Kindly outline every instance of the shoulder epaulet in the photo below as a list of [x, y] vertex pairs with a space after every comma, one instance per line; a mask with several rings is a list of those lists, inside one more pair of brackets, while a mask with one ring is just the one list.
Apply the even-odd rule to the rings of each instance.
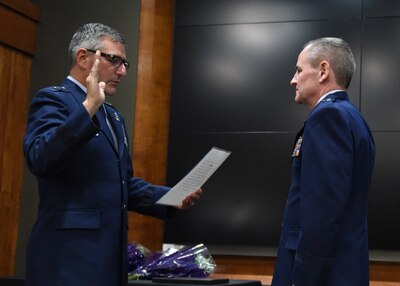
[[53, 86], [51, 87], [50, 88], [50, 89], [56, 92], [67, 92], [69, 91], [65, 88], [67, 87], [61, 86]]

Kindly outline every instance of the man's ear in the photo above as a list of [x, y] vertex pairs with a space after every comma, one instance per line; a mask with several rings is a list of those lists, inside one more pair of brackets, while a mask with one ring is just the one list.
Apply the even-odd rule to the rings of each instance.
[[331, 69], [329, 63], [326, 61], [322, 61], [320, 64], [319, 78], [319, 82], [321, 83], [325, 81], [328, 77], [331, 71]]
[[77, 51], [75, 59], [76, 59], [76, 64], [80, 67], [84, 69], [87, 69], [91, 67], [92, 63], [93, 63], [91, 58], [90, 57], [89, 58], [90, 54], [86, 49], [82, 48], [81, 48], [77, 50]]

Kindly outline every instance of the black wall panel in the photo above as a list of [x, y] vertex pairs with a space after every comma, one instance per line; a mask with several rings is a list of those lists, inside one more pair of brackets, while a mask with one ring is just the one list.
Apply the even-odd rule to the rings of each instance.
[[363, 0], [363, 16], [366, 17], [385, 17], [400, 16], [400, 1], [396, 0]]
[[176, 0], [176, 14], [168, 164], [168, 185], [175, 185], [214, 145], [233, 152], [216, 173], [205, 185], [203, 198], [189, 211], [180, 213], [165, 224], [165, 242], [186, 244], [205, 243], [210, 249], [223, 248], [226, 254], [249, 254], [248, 250], [255, 247], [260, 249], [277, 247], [284, 206], [290, 182], [290, 158], [294, 138], [307, 116], [309, 108], [294, 104], [294, 89], [289, 85], [299, 53], [306, 41], [323, 36], [341, 37], [349, 43], [356, 59], [357, 69], [349, 90], [352, 102], [359, 107], [369, 123], [376, 139], [377, 156], [370, 197], [369, 224], [371, 249], [400, 250], [400, 213], [395, 204], [400, 201], [400, 154], [397, 150], [400, 143], [400, 83], [397, 79], [396, 67], [400, 61], [400, 18], [391, 16], [400, 8], [400, 1], [342, 0], [329, 1], [307, 0], [266, 1], [262, 0]]
[[[174, 127], [193, 132], [216, 131], [234, 131], [297, 130], [298, 122], [305, 119], [305, 110], [295, 105], [293, 99], [295, 92], [289, 83], [293, 76], [298, 54], [306, 40], [323, 36], [338, 35], [350, 43], [359, 64], [361, 41], [361, 21], [351, 20], [330, 21], [293, 22], [189, 27], [176, 27], [175, 32], [175, 49], [174, 66], [172, 123]], [[354, 102], [358, 104], [359, 88], [359, 69], [351, 86], [351, 95]], [[181, 120], [184, 115], [185, 121]]]
[[369, 223], [370, 245], [370, 249], [385, 249], [400, 250], [400, 210], [399, 206], [400, 200], [400, 156], [397, 150], [400, 145], [400, 132], [374, 132], [374, 137], [377, 147], [377, 153], [375, 167], [372, 182], [372, 186], [369, 198]]
[[290, 173], [290, 154], [286, 151], [292, 148], [294, 134], [288, 133], [259, 133], [249, 134], [237, 133], [223, 134], [219, 133], [209, 134], [197, 133], [176, 138], [170, 154], [174, 159], [168, 168], [175, 171], [168, 177], [171, 183], [178, 181], [191, 169], [213, 145], [232, 151], [231, 155], [204, 187], [204, 195], [191, 211], [180, 212], [173, 219], [166, 222], [165, 242], [188, 243], [201, 242], [207, 245], [229, 244], [240, 245], [275, 245], [279, 235], [284, 203], [286, 198]]
[[257, 23], [262, 22], [302, 21], [326, 19], [341, 19], [360, 18], [362, 10], [361, 7], [362, 0], [283, 0], [182, 0], [178, 0], [176, 6], [176, 25], [203, 25]]
[[364, 23], [362, 81], [362, 89], [363, 97], [361, 107], [372, 129], [380, 131], [400, 131], [400, 82], [399, 78], [400, 50], [400, 17], [395, 18], [382, 18], [366, 19]]

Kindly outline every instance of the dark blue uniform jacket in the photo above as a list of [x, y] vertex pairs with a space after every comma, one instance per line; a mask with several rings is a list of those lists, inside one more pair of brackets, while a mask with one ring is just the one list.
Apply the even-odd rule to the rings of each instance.
[[31, 234], [28, 247], [26, 273], [26, 286], [90, 286], [118, 286], [127, 284], [126, 252], [127, 240], [127, 210], [133, 210], [143, 214], [164, 218], [169, 215], [170, 209], [162, 206], [153, 206], [154, 202], [170, 189], [153, 185], [133, 176], [133, 170], [125, 124], [122, 115], [109, 104], [105, 104], [105, 109], [118, 141], [117, 149], [105, 121], [105, 114], [102, 107], [92, 119], [82, 104], [86, 95], [75, 83], [67, 79], [61, 86], [44, 88], [37, 93], [32, 102], [29, 113], [28, 124], [24, 141], [24, 152], [29, 169], [37, 178], [39, 194], [39, 205], [37, 219]]
[[368, 263], [367, 195], [370, 185], [375, 155], [374, 140], [366, 123], [359, 112], [350, 102], [346, 92], [336, 92], [329, 95], [312, 110], [303, 129], [297, 136], [292, 157], [292, 179], [287, 201], [273, 282], [273, 286], [364, 286], [369, 285]]

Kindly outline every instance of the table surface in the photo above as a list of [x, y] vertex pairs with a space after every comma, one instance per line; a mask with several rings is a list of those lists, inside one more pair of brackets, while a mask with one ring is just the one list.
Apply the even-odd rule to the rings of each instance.
[[240, 286], [260, 286], [262, 285], [260, 281], [252, 280], [235, 280], [229, 279], [228, 283], [211, 284], [188, 283], [190, 282], [181, 283], [183, 282], [176, 283], [170, 282], [172, 283], [166, 282], [153, 282], [149, 280], [130, 280], [128, 284], [134, 286], [132, 285], [141, 286], [147, 286], [151, 285], [156, 286], [178, 286], [182, 285], [189, 286], [214, 285], [216, 286], [221, 285], [225, 286], [229, 285], [229, 286], [233, 285]]

